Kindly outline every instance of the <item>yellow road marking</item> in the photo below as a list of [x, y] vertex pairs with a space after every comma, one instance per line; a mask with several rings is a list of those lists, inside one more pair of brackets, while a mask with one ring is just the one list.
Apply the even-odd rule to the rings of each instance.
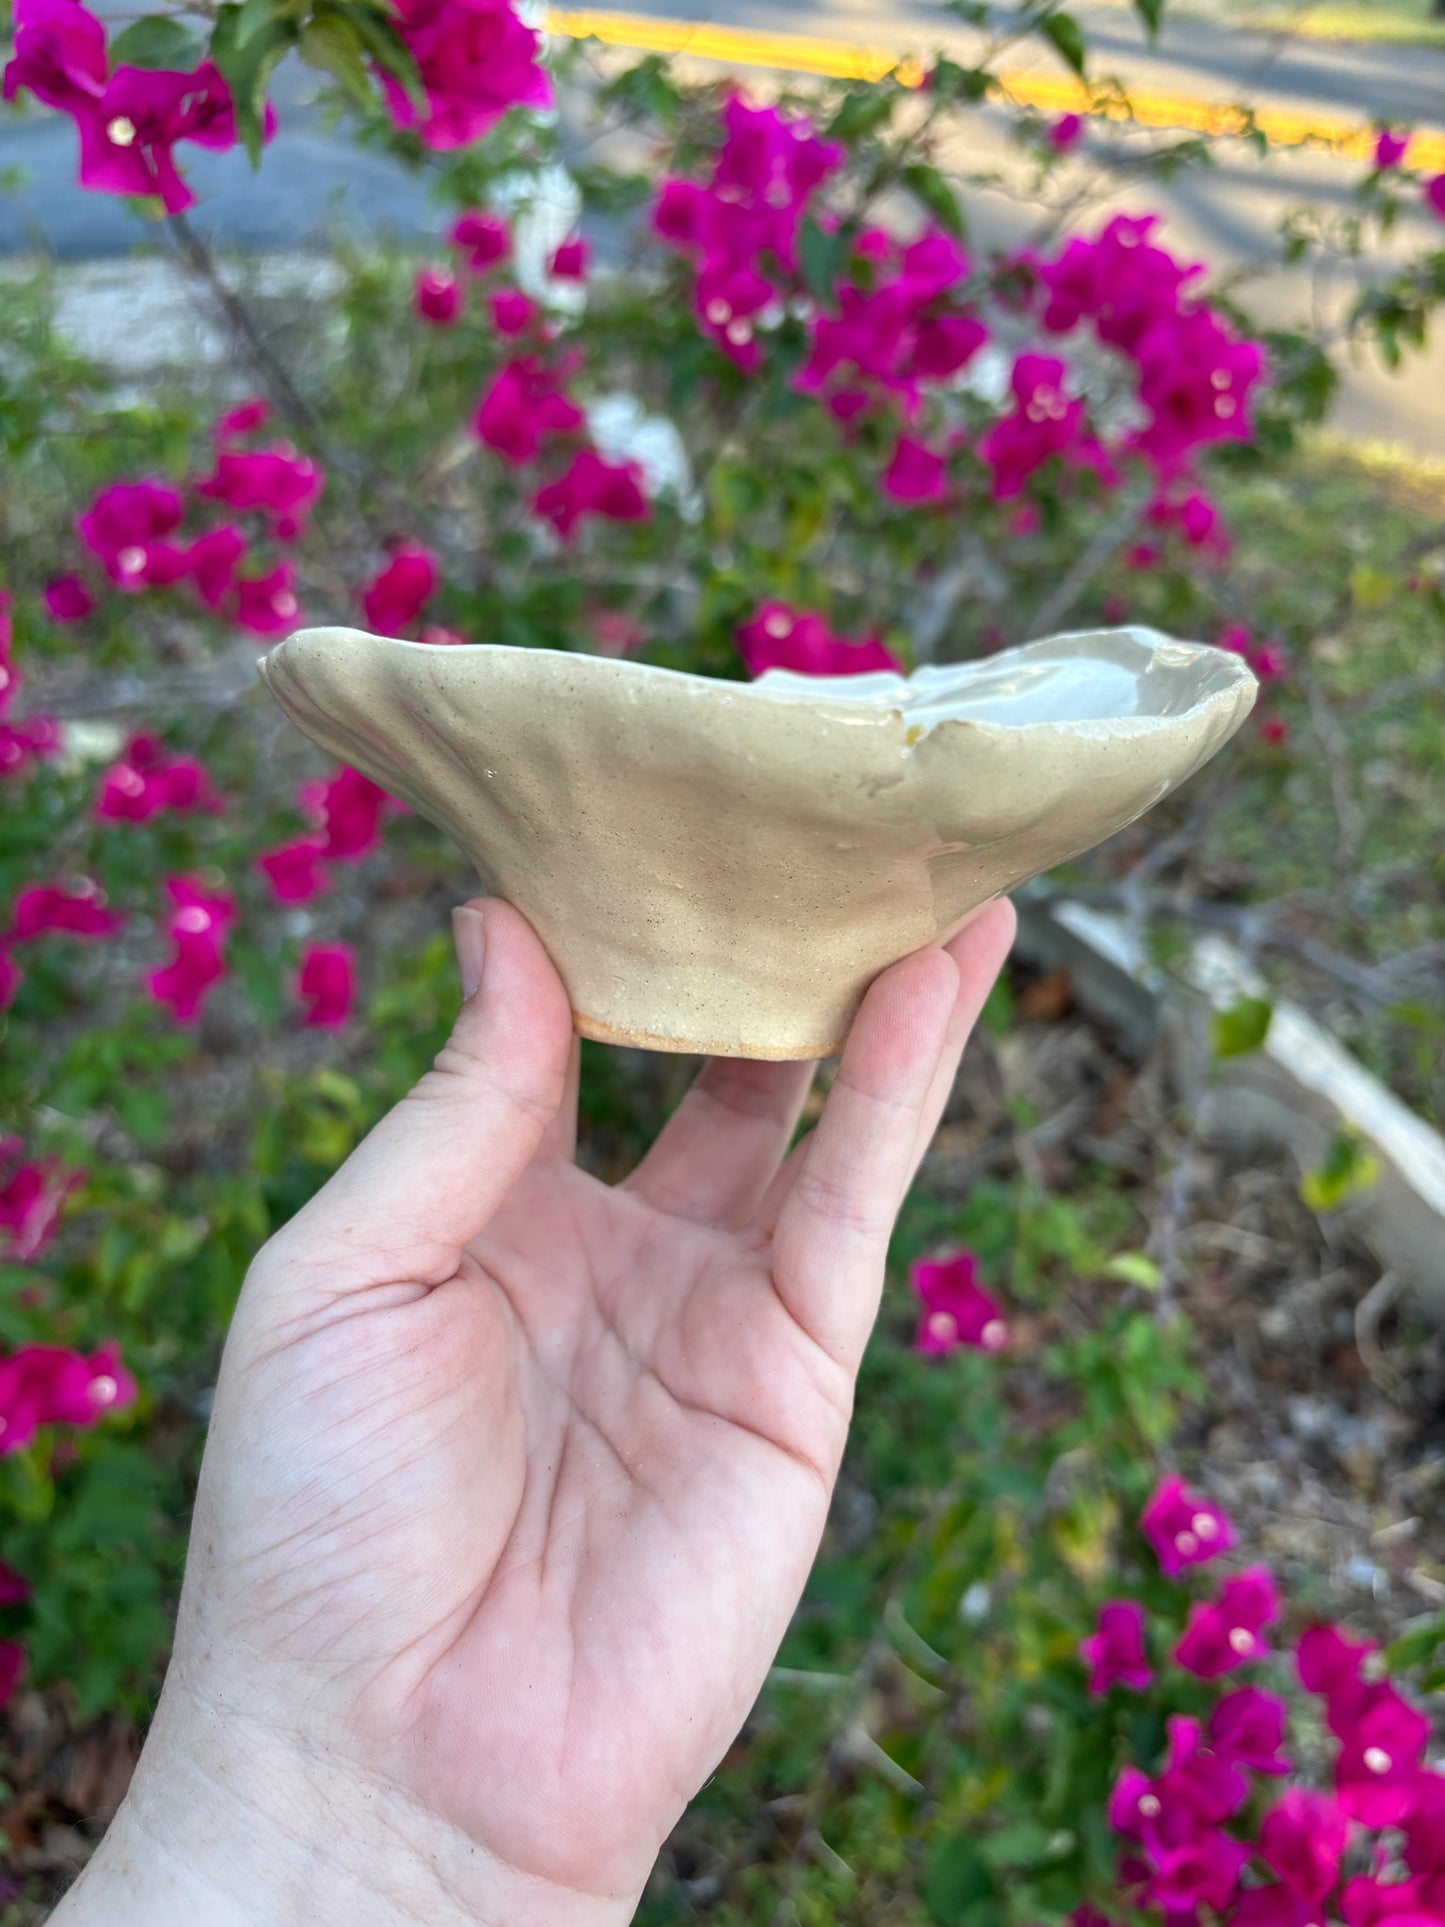
[[[545, 30], [565, 38], [596, 40], [636, 51], [681, 54], [720, 62], [847, 80], [879, 80], [893, 73], [905, 85], [918, 86], [924, 70], [917, 57], [818, 38], [619, 13], [548, 9]], [[1240, 137], [1256, 127], [1273, 144], [1321, 143], [1347, 159], [1369, 160], [1377, 137], [1373, 129], [1342, 119], [1262, 106], [1250, 114], [1239, 106], [1211, 103], [1190, 96], [1142, 90], [1120, 98], [1094, 90], [1072, 76], [1053, 77], [1030, 71], [1007, 70], [995, 76], [995, 91], [1014, 103], [1056, 113], [1073, 112], [1220, 137]], [[1406, 161], [1428, 172], [1445, 171], [1445, 133], [1417, 131]]]

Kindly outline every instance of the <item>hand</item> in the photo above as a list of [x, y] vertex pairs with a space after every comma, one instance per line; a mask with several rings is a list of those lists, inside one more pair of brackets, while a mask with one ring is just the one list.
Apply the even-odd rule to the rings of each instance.
[[627, 1922], [667, 1833], [737, 1733], [775, 1655], [819, 1544], [897, 1211], [946, 1102], [964, 1042], [1012, 939], [1012, 910], [995, 904], [947, 946], [922, 951], [882, 974], [868, 992], [819, 1124], [788, 1154], [814, 1066], [711, 1061], [636, 1172], [611, 1189], [574, 1165], [578, 1053], [565, 990], [527, 922], [505, 903], [485, 900], [456, 914], [466, 1003], [435, 1067], [254, 1261], [224, 1355], [199, 1489], [173, 1662], [131, 1796], [55, 1924], [393, 1923]]

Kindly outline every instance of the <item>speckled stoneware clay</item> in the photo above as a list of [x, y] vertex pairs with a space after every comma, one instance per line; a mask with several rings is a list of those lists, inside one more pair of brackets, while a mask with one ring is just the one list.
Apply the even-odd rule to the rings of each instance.
[[570, 993], [577, 1031], [589, 1038], [666, 1050], [778, 1059], [823, 1057], [839, 1050], [866, 986], [884, 966], [956, 930], [990, 900], [1128, 824], [1203, 765], [1252, 709], [1257, 684], [1237, 656], [1137, 629], [1062, 636], [963, 665], [819, 680], [773, 670], [748, 686], [587, 654], [503, 647], [408, 644], [340, 628], [295, 634], [260, 664], [269, 689], [302, 731], [437, 823], [476, 864], [486, 889], [521, 909], [544, 942]]

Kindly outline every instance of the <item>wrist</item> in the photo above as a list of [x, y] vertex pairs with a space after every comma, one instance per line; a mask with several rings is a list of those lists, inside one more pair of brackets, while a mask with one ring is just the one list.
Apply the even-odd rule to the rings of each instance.
[[259, 1725], [187, 1706], [183, 1712], [163, 1699], [131, 1788], [95, 1858], [52, 1918], [53, 1927], [296, 1927], [404, 1927], [627, 1927], [639, 1895], [595, 1895], [557, 1887], [499, 1859], [482, 1844], [439, 1821], [390, 1781], [363, 1777], [345, 1765], [304, 1758]]

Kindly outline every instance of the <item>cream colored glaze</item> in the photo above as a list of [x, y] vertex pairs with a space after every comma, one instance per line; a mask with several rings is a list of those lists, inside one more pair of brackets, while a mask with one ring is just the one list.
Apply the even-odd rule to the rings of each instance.
[[535, 927], [567, 985], [580, 1034], [655, 1049], [762, 1058], [814, 1058], [838, 1051], [868, 982], [889, 963], [951, 934], [988, 902], [1130, 823], [1201, 766], [1237, 729], [1255, 702], [1256, 681], [1235, 655], [1134, 630], [1059, 638], [902, 682], [892, 677], [810, 680], [773, 673], [750, 685], [691, 676], [623, 660], [558, 651], [401, 643], [341, 628], [297, 633], [263, 659], [260, 671], [281, 707], [317, 744], [361, 770], [441, 827], [476, 865], [486, 891], [512, 902]]

